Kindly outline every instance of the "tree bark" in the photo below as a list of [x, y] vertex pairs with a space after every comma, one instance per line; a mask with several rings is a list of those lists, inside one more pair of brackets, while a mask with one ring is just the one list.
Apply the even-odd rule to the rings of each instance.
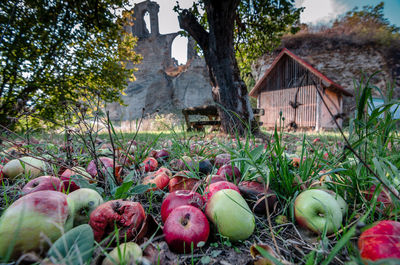
[[234, 44], [234, 30], [236, 13], [240, 0], [231, 0], [227, 1], [215, 0], [204, 0], [205, 7], [209, 26], [208, 32], [199, 24], [195, 16], [187, 10], [183, 10], [179, 15], [179, 19], [180, 27], [188, 32], [196, 41], [203, 51], [206, 63], [208, 67], [212, 86], [212, 92], [213, 98], [217, 105], [221, 122], [222, 129], [225, 133], [244, 135], [249, 132], [258, 132], [258, 125], [255, 120], [248, 96], [247, 87], [241, 78], [235, 55]]

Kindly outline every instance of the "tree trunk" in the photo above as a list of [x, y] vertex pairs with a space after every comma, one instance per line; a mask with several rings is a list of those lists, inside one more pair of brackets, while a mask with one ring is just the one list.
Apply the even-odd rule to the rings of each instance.
[[241, 78], [235, 55], [234, 46], [234, 24], [237, 8], [240, 0], [220, 1], [222, 0], [204, 0], [209, 27], [208, 33], [198, 22], [194, 15], [187, 10], [180, 13], [179, 18], [180, 27], [188, 32], [197, 42], [203, 51], [206, 63], [209, 70], [212, 87], [213, 98], [217, 105], [223, 131], [230, 134], [235, 134], [244, 135], [250, 130], [253, 132], [258, 131], [248, 96], [247, 87]]

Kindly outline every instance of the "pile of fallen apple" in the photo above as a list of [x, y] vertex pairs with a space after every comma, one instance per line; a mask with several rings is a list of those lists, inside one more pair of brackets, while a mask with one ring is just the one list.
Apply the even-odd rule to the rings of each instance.
[[[42, 159], [26, 156], [8, 161], [4, 161], [4, 166], [0, 166], [0, 179], [7, 178], [10, 182], [27, 176], [30, 180], [21, 190], [21, 197], [9, 206], [2, 214], [0, 220], [0, 258], [8, 257], [12, 260], [16, 260], [25, 253], [34, 252], [44, 255], [51, 244], [72, 228], [84, 224], [89, 224], [92, 229], [94, 238], [100, 244], [105, 242], [110, 246], [119, 246], [104, 257], [103, 264], [118, 264], [121, 258], [137, 260], [143, 258], [142, 250], [139, 245], [148, 237], [148, 215], [145, 208], [138, 202], [122, 199], [105, 201], [95, 189], [81, 188], [76, 180], [77, 177], [95, 184], [99, 179], [99, 168], [102, 175], [113, 172], [117, 184], [123, 183], [124, 176], [122, 164], [128, 160], [124, 159], [114, 162], [111, 158], [104, 156], [90, 162], [86, 168], [74, 167], [64, 170], [57, 176], [43, 176], [47, 165]], [[163, 223], [162, 230], [166, 241], [171, 251], [188, 254], [207, 243], [210, 233], [218, 234], [234, 242], [248, 239], [253, 233], [256, 227], [256, 215], [263, 215], [272, 210], [277, 201], [276, 194], [267, 188], [261, 178], [256, 181], [241, 181], [241, 173], [232, 160], [229, 154], [219, 154], [210, 159], [195, 156], [172, 159], [166, 149], [150, 152], [149, 156], [141, 163], [140, 170], [143, 174], [142, 183], [148, 185], [148, 192], [169, 189], [162, 202], [160, 215]], [[334, 192], [321, 187], [317, 189], [308, 189], [298, 195], [294, 204], [294, 213], [298, 225], [316, 233], [334, 234], [342, 228], [342, 219], [348, 209], [345, 200]], [[368, 230], [364, 231], [358, 241], [361, 257], [367, 260], [377, 260], [385, 258], [400, 258], [400, 223], [393, 221], [381, 221]], [[122, 246], [127, 249], [124, 257], [120, 256]]]

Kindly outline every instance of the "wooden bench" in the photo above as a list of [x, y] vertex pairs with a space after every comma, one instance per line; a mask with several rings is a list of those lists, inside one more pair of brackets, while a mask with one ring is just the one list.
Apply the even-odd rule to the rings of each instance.
[[[221, 122], [219, 119], [218, 108], [214, 105], [203, 105], [203, 106], [187, 108], [182, 110], [183, 117], [184, 116], [188, 131], [196, 130], [199, 131], [203, 131], [205, 126], [213, 126], [212, 131], [220, 128]], [[190, 117], [195, 115], [206, 116], [209, 120], [204, 120], [190, 121]], [[264, 109], [253, 109], [254, 116], [261, 116], [265, 114]], [[263, 123], [259, 122], [260, 127]]]

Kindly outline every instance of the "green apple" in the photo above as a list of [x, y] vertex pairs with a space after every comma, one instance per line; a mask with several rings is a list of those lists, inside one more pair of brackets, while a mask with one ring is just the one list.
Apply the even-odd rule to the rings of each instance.
[[230, 189], [224, 189], [214, 193], [214, 194], [207, 203], [205, 212], [207, 216], [217, 228], [219, 233], [233, 241], [242, 240], [246, 239], [251, 236], [255, 228], [255, 219], [253, 214], [245, 200], [237, 191]]
[[71, 216], [73, 220], [73, 227], [83, 224], [88, 224], [89, 220], [90, 213], [98, 206], [103, 203], [103, 199], [98, 192], [92, 189], [86, 188], [81, 188], [70, 193], [67, 198], [68, 204], [71, 210]]
[[139, 245], [133, 242], [126, 242], [128, 243], [123, 243], [121, 244], [117, 247], [112, 250], [107, 256], [102, 263], [102, 265], [128, 264], [136, 264], [136, 261], [141, 258], [143, 254], [141, 249]]
[[3, 171], [5, 176], [12, 180], [17, 178], [18, 176], [23, 175], [28, 175], [32, 178], [36, 178], [42, 174], [46, 167], [46, 163], [42, 160], [32, 157], [26, 156], [18, 159], [14, 159], [10, 161], [4, 166]]
[[11, 259], [15, 259], [27, 252], [45, 250], [49, 247], [49, 243], [54, 242], [62, 235], [69, 213], [67, 201], [67, 196], [61, 192], [45, 190], [46, 191], [39, 191], [23, 196], [12, 204], [7, 209], [2, 215], [0, 219], [0, 260], [5, 258], [9, 254]]
[[342, 214], [343, 216], [347, 213], [348, 207], [348, 206], [346, 202], [343, 198], [343, 197], [333, 191], [324, 189], [324, 191], [325, 191], [334, 197], [334, 198], [339, 205], [341, 209]]
[[322, 233], [326, 227], [327, 234], [332, 234], [340, 228], [343, 216], [341, 207], [334, 196], [325, 191], [316, 189], [313, 189], [304, 191], [300, 194], [297, 197], [294, 204], [294, 209], [296, 221], [302, 226], [316, 233]]

